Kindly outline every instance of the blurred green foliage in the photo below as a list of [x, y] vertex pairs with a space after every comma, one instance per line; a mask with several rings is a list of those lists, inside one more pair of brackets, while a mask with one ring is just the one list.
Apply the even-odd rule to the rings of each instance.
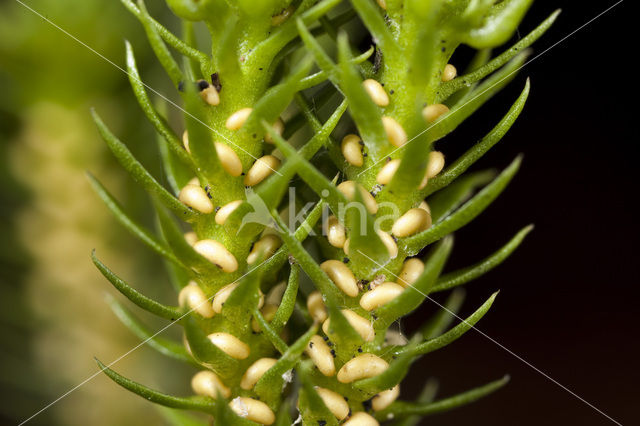
[[[103, 302], [105, 283], [93, 268], [89, 256], [92, 247], [132, 279], [154, 286], [149, 291], [161, 298], [167, 288], [157, 274], [157, 267], [142, 247], [118, 228], [96, 200], [84, 175], [87, 168], [99, 172], [113, 184], [138, 219], [154, 226], [141, 192], [110, 171], [115, 168], [90, 121], [89, 108], [97, 104], [113, 115], [120, 132], [131, 140], [155, 143], [149, 125], [139, 126], [143, 119], [128, 88], [127, 77], [110, 64], [17, 2], [9, 0], [0, 4], [0, 174], [0, 424], [18, 424], [97, 371], [91, 356], [106, 351], [113, 360], [134, 346], [135, 338], [119, 327], [112, 326], [115, 319]], [[33, 0], [26, 4], [118, 65], [124, 65], [124, 39], [130, 39], [140, 45], [146, 43], [142, 29], [120, 3], [107, 0], [81, 2], [69, 0]], [[127, 397], [100, 376], [80, 388], [29, 422], [34, 425], [122, 425], [163, 422], [155, 411], [139, 408], [146, 405], [134, 396]], [[143, 364], [155, 363], [166, 372], [170, 363], [142, 348], [122, 362], [127, 369], [134, 372]], [[139, 66], [156, 88], [165, 83], [147, 67], [146, 49], [140, 49]], [[141, 146], [132, 146], [133, 150], [153, 168], [158, 162], [153, 153]], [[129, 260], [131, 253], [116, 252], [116, 241], [124, 241], [136, 253], [136, 264]], [[147, 376], [148, 380], [171, 387], [172, 377], [150, 377], [154, 369]], [[160, 17], [167, 9], [153, 10]], [[183, 370], [172, 368], [178, 375]]]

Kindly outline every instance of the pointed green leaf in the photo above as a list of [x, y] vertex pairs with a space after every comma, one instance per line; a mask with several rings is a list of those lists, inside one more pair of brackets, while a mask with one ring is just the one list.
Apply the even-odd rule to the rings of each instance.
[[432, 291], [434, 292], [443, 291], [464, 284], [481, 276], [502, 263], [522, 242], [529, 232], [533, 229], [533, 225], [529, 225], [517, 233], [509, 242], [494, 253], [481, 261], [468, 267], [442, 275], [438, 280]]
[[499, 92], [515, 78], [517, 72], [524, 64], [529, 52], [525, 51], [520, 53], [506, 65], [488, 78], [479, 85], [465, 97], [461, 98], [451, 109], [448, 113], [427, 128], [427, 133], [431, 141], [435, 141], [444, 137], [453, 131], [463, 122], [472, 115], [498, 92]]
[[214, 412], [215, 405], [215, 400], [207, 397], [198, 396], [184, 397], [178, 397], [164, 394], [149, 388], [122, 376], [106, 366], [96, 358], [99, 368], [110, 378], [115, 382], [126, 389], [152, 402], [168, 407], [192, 410], [208, 413], [210, 414]]
[[527, 79], [524, 89], [507, 113], [495, 127], [480, 141], [468, 150], [441, 173], [437, 176], [429, 181], [422, 195], [425, 197], [434, 192], [448, 185], [463, 173], [492, 147], [501, 140], [514, 123], [522, 111], [528, 97], [530, 89], [530, 81]]
[[[237, 287], [231, 293], [222, 306], [222, 313], [237, 330], [239, 334], [244, 335], [249, 331], [252, 314], [259, 304], [260, 294], [260, 284], [262, 276], [262, 268], [256, 267], [251, 269], [245, 277], [241, 279]], [[259, 266], [262, 262], [261, 255], [255, 263]]]
[[178, 308], [164, 305], [156, 301], [145, 296], [130, 286], [116, 275], [96, 257], [94, 249], [91, 255], [93, 262], [105, 278], [122, 294], [139, 307], [153, 314], [165, 319], [174, 320], [179, 318], [181, 314]]
[[165, 140], [172, 152], [179, 158], [182, 163], [193, 167], [193, 162], [184, 148], [180, 140], [163, 117], [157, 112], [148, 96], [145, 86], [141, 79], [137, 66], [132, 46], [128, 41], [125, 42], [126, 50], [126, 54], [127, 72], [132, 89], [137, 100], [146, 117], [153, 125], [156, 130]]
[[467, 224], [487, 208], [506, 187], [518, 170], [521, 162], [521, 157], [519, 156], [495, 179], [488, 185], [456, 211], [437, 224], [422, 232], [411, 237], [399, 240], [399, 246], [410, 256], [417, 254], [422, 248]]
[[164, 239], [168, 244], [173, 253], [186, 268], [192, 268], [200, 273], [217, 274], [221, 274], [220, 269], [196, 252], [186, 240], [182, 231], [171, 215], [167, 212], [165, 208], [154, 199], [154, 203], [160, 229]]
[[450, 295], [445, 302], [442, 308], [420, 327], [419, 333], [416, 333], [416, 338], [420, 340], [430, 340], [442, 334], [452, 323], [461, 308], [465, 298], [466, 293], [464, 289], [456, 288]]
[[337, 188], [334, 184], [330, 181], [315, 167], [310, 162], [306, 160], [289, 144], [285, 141], [269, 127], [268, 123], [263, 123], [271, 135], [275, 145], [281, 151], [288, 161], [295, 161], [297, 164], [297, 172], [300, 176], [311, 188], [316, 193], [329, 205], [334, 214], [339, 215], [340, 211], [339, 206], [348, 204], [348, 202], [344, 195]]
[[[257, 54], [269, 55], [269, 57], [274, 57], [286, 45], [298, 35], [297, 26], [297, 17], [294, 15], [274, 31], [270, 37], [256, 47], [255, 52]], [[338, 5], [343, 0], [323, 0], [301, 13], [300, 18], [305, 25], [310, 25], [321, 17], [325, 15]], [[313, 1], [306, 1], [302, 3], [313, 4]]]
[[401, 212], [413, 207], [414, 199], [412, 195], [423, 179], [429, 160], [429, 154], [431, 150], [431, 145], [425, 133], [417, 134], [415, 139], [405, 145], [402, 150], [402, 155], [401, 162], [390, 183], [384, 187], [383, 194], [391, 198]]
[[[264, 181], [253, 194], [248, 197], [247, 202], [239, 206], [227, 220], [231, 227], [239, 226], [242, 219], [245, 215], [251, 212], [253, 208], [251, 203], [254, 201], [260, 203], [264, 202], [268, 209], [276, 208], [285, 194], [289, 184], [296, 172], [298, 164], [294, 158], [284, 163], [279, 169], [279, 174], [273, 174]], [[346, 109], [346, 100], [338, 107], [325, 123], [325, 124], [314, 130], [314, 135], [309, 142], [304, 145], [298, 152], [303, 158], [308, 160], [315, 155], [318, 150], [330, 140], [330, 134], [335, 128]], [[261, 200], [254, 198], [258, 196]], [[269, 259], [269, 263], [273, 259]]]
[[234, 13], [229, 13], [219, 23], [219, 33], [215, 34], [216, 40], [213, 39], [214, 34], [210, 33], [212, 37], [213, 62], [217, 72], [224, 76], [231, 76], [241, 72], [238, 53], [239, 53], [239, 43], [243, 37], [242, 31], [244, 26], [240, 25], [238, 16]]
[[182, 264], [165, 244], [159, 240], [142, 226], [135, 221], [126, 214], [119, 203], [93, 175], [86, 173], [92, 187], [118, 221], [121, 224], [130, 232], [158, 254], [170, 261], [182, 266]]
[[258, 309], [254, 309], [253, 316], [258, 323], [262, 333], [263, 331], [264, 335], [275, 348], [282, 354], [284, 354], [288, 347], [282, 339], [266, 320]]
[[283, 387], [285, 384], [283, 375], [293, 368], [300, 359], [305, 348], [312, 336], [316, 334], [318, 327], [314, 325], [304, 334], [297, 339], [286, 351], [270, 369], [266, 371], [256, 384], [254, 388], [255, 393], [266, 403], [273, 407], [280, 400]]
[[361, 77], [355, 68], [350, 63], [352, 59], [346, 33], [341, 33], [338, 38], [340, 81], [340, 88], [349, 102], [349, 109], [352, 118], [356, 124], [360, 136], [373, 157], [377, 159], [380, 154], [381, 149], [388, 146], [386, 134], [381, 119], [382, 116], [380, 110], [374, 103], [363, 87]]
[[[322, 96], [323, 91], [320, 91], [318, 100], [314, 95], [313, 107], [302, 93], [297, 93], [294, 98], [301, 112], [300, 113], [311, 127], [315, 135], [323, 131], [326, 126], [336, 115], [339, 111], [340, 117], [344, 112], [348, 106], [348, 102], [345, 98], [340, 105], [336, 109], [325, 125], [323, 126], [317, 116], [316, 111], [321, 108]], [[323, 140], [324, 145], [327, 149], [330, 157], [336, 166], [340, 169], [344, 164], [344, 158], [339, 147], [335, 140], [331, 136], [331, 132], [327, 132], [327, 138]], [[310, 159], [312, 155], [308, 155], [307, 151], [301, 153], [305, 159]], [[335, 122], [337, 124], [340, 118], [338, 116]]]
[[371, 0], [352, 0], [352, 4], [358, 15], [372, 35], [377, 45], [381, 48], [386, 60], [393, 60], [400, 53], [400, 49], [390, 30], [384, 20], [378, 7]]
[[560, 13], [560, 10], [556, 10], [536, 28], [515, 44], [504, 52], [486, 64], [466, 74], [460, 76], [450, 81], [442, 83], [440, 90], [438, 92], [438, 103], [447, 99], [454, 93], [479, 81], [501, 67], [522, 51], [531, 45], [545, 33], [553, 24]]
[[[287, 140], [303, 127], [308, 120], [308, 113], [311, 112], [311, 108], [306, 100], [306, 98], [302, 93], [298, 92], [294, 97], [295, 102], [298, 104], [300, 111], [296, 112], [285, 124], [285, 128], [282, 135], [285, 140]], [[331, 84], [324, 85], [313, 94], [314, 104], [315, 108], [319, 109], [325, 106], [337, 93], [335, 87]], [[300, 104], [302, 99], [302, 104], [306, 104], [309, 108], [303, 108]], [[317, 128], [321, 127], [320, 121], [317, 121]]]
[[138, 0], [138, 6], [140, 13], [140, 20], [145, 30], [147, 37], [156, 56], [174, 84], [174, 87], [178, 87], [179, 83], [183, 80], [183, 74], [175, 60], [172, 56], [151, 20], [143, 0]]
[[[448, 105], [456, 105], [460, 100], [468, 95], [468, 93], [476, 88], [479, 80], [504, 65], [504, 63], [489, 72], [478, 79], [478, 81], [470, 81], [457, 88], [452, 92], [448, 91], [449, 88], [448, 83], [450, 83], [454, 80], [447, 82], [441, 82], [440, 87], [436, 94], [435, 103], [443, 103], [445, 100]], [[477, 50], [472, 59], [461, 74], [462, 75], [470, 74], [484, 66], [492, 59], [492, 49], [480, 49], [482, 50]], [[510, 59], [518, 53], [517, 51], [508, 59]], [[505, 63], [509, 61], [506, 59]]]
[[440, 273], [451, 251], [453, 244], [453, 239], [450, 237], [444, 239], [434, 248], [425, 264], [424, 270], [420, 277], [413, 284], [408, 286], [401, 294], [375, 311], [378, 318], [374, 324], [375, 330], [384, 330], [394, 321], [406, 315], [416, 309], [421, 304], [431, 291], [431, 289]]
[[160, 201], [182, 219], [188, 221], [193, 219], [199, 215], [199, 214], [189, 209], [172, 195], [153, 178], [145, 168], [135, 158], [125, 145], [114, 136], [106, 126], [95, 111], [92, 109], [92, 115], [95, 122], [102, 137], [120, 164], [130, 173], [134, 180], [140, 184], [145, 190], [158, 196]]
[[[466, 319], [452, 329], [441, 335], [418, 345], [414, 348], [406, 349], [414, 355], [423, 355], [444, 347], [455, 341], [475, 325], [488, 311], [491, 307], [498, 293], [497, 291], [478, 309]], [[399, 353], [405, 352], [401, 348], [398, 352]]]
[[299, 409], [304, 425], [319, 425], [338, 426], [338, 422], [335, 416], [325, 404], [323, 400], [317, 392], [312, 382], [306, 375], [305, 370], [301, 369], [297, 371], [302, 385], [299, 398]]
[[422, 88], [426, 86], [438, 77], [434, 69], [437, 64], [436, 58], [440, 51], [438, 44], [442, 38], [442, 32], [436, 29], [443, 28], [438, 22], [443, 1], [439, 0], [432, 1], [416, 0], [406, 2], [404, 14], [405, 20], [402, 25], [402, 38], [408, 39], [408, 50], [405, 54], [410, 60], [407, 69], [408, 76], [416, 87]]
[[432, 220], [435, 224], [444, 219], [454, 211], [474, 193], [477, 189], [482, 187], [492, 181], [496, 175], [495, 171], [491, 170], [486, 170], [473, 173], [469, 173], [462, 176], [446, 187], [429, 198], [428, 203], [430, 207]]
[[237, 374], [239, 361], [231, 357], [212, 343], [207, 337], [207, 335], [193, 315], [188, 315], [181, 320], [189, 346], [191, 352], [194, 358], [201, 363], [206, 365], [210, 368], [224, 380], [232, 377]]
[[121, 304], [112, 297], [108, 295], [107, 302], [114, 313], [123, 324], [135, 335], [148, 345], [165, 356], [190, 364], [197, 367], [202, 367], [188, 353], [182, 343], [172, 341], [159, 336], [155, 333], [153, 333], [145, 326], [129, 311]]
[[[349, 258], [352, 262], [351, 266], [355, 274], [359, 276], [370, 276], [385, 265], [389, 261], [390, 257], [389, 252], [379, 236], [376, 232], [375, 227], [374, 218], [370, 215], [365, 206], [363, 197], [360, 191], [355, 191], [353, 200], [345, 205], [346, 215], [346, 223], [349, 230]], [[344, 218], [340, 218], [344, 223]]]
[[328, 311], [329, 323], [327, 335], [334, 344], [333, 348], [338, 359], [342, 362], [347, 362], [365, 342], [361, 336], [348, 321], [334, 301], [326, 298], [325, 303]]
[[307, 57], [302, 60], [300, 64], [296, 67], [288, 78], [282, 83], [272, 87], [253, 105], [253, 111], [240, 131], [245, 135], [254, 134], [258, 137], [262, 137], [266, 132], [262, 125], [262, 121], [272, 124], [279, 118], [282, 113], [291, 102], [295, 93], [298, 91], [299, 82], [308, 74], [313, 64], [311, 57]]
[[[403, 380], [407, 374], [410, 366], [415, 359], [415, 356], [408, 350], [407, 350], [391, 361], [389, 367], [383, 372], [376, 376], [356, 381], [353, 385], [356, 388], [368, 393], [371, 397], [382, 391], [392, 388]], [[412, 347], [410, 343], [408, 348]]]
[[492, 393], [505, 385], [510, 380], [509, 376], [506, 376], [501, 379], [495, 381], [488, 384], [457, 395], [452, 397], [429, 403], [424, 404], [420, 403], [412, 403], [400, 401], [395, 402], [386, 409], [376, 413], [376, 417], [380, 419], [385, 419], [391, 412], [394, 416], [417, 415], [424, 416], [444, 412], [473, 402]]
[[328, 79], [338, 87], [339, 81], [339, 70], [335, 64], [324, 50], [320, 44], [308, 29], [302, 19], [298, 19], [296, 25], [301, 38], [307, 49], [313, 56], [320, 69], [326, 74]]
[[277, 334], [281, 332], [293, 313], [299, 286], [299, 266], [294, 264], [291, 268], [288, 281], [286, 288], [274, 317], [270, 324]]
[[[158, 22], [149, 16], [147, 19], [152, 23], [156, 31], [165, 41], [183, 55], [191, 58], [199, 62], [203, 75], [208, 75], [212, 73], [209, 68], [210, 59], [206, 54], [195, 49], [185, 43]], [[137, 18], [142, 22], [142, 14], [136, 5], [130, 0], [120, 0], [123, 5]]]
[[[329, 79], [328, 73], [323, 70], [318, 72], [304, 78], [300, 80], [297, 90], [302, 91], [317, 85]], [[361, 54], [353, 58], [350, 63], [356, 65], [361, 64], [371, 57], [375, 50], [372, 45], [368, 50]]]
[[186, 112], [184, 116], [188, 136], [190, 152], [197, 168], [198, 174], [206, 179], [208, 183], [223, 182], [229, 178], [222, 166], [218, 157], [213, 138], [218, 132], [209, 126], [205, 105], [194, 84], [185, 84], [184, 103]]
[[193, 168], [186, 167], [184, 164], [169, 146], [169, 144], [164, 137], [157, 133], [156, 139], [162, 162], [163, 170], [166, 176], [167, 181], [175, 196], [179, 195], [180, 191], [189, 181], [194, 176]]
[[[316, 224], [322, 215], [322, 212], [325, 205], [322, 201], [319, 201], [305, 219], [296, 230], [294, 234], [295, 239], [300, 242], [304, 241]], [[279, 269], [287, 261], [289, 250], [285, 243], [285, 246], [280, 247], [276, 253], [266, 261], [263, 267], [265, 272], [265, 274]]]
[[462, 41], [472, 47], [477, 49], [494, 47], [502, 44], [509, 40], [513, 35], [528, 9], [534, 0], [506, 0], [497, 3], [485, 17], [481, 26], [473, 29], [462, 37]]
[[343, 300], [343, 294], [335, 285], [331, 280], [324, 272], [309, 253], [305, 249], [296, 237], [292, 235], [276, 211], [271, 214], [279, 228], [280, 235], [288, 250], [305, 272], [311, 279], [320, 292], [328, 298], [335, 300]]

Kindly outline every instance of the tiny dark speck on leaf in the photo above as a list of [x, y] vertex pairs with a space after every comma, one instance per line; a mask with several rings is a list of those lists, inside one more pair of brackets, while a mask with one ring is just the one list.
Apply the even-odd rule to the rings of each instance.
[[364, 401], [362, 404], [365, 411], [371, 411], [372, 409], [372, 399], [371, 399]]
[[328, 423], [326, 421], [322, 420], [318, 420], [318, 425], [320, 426], [324, 426]]
[[389, 93], [392, 95], [396, 92], [392, 89], [392, 91], [391, 89]]
[[209, 87], [209, 83], [207, 81], [203, 80], [198, 80], [197, 82], [197, 86], [200, 91], [201, 91]]
[[220, 81], [219, 74], [216, 72], [211, 75], [211, 80], [212, 84], [218, 92], [220, 92], [222, 88], [222, 85]]

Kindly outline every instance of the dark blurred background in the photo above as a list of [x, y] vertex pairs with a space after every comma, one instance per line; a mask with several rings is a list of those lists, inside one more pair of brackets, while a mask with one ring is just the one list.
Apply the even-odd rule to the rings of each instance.
[[[636, 424], [640, 350], [634, 320], [637, 316], [639, 226], [634, 217], [639, 169], [635, 167], [637, 133], [631, 130], [631, 58], [630, 2], [625, 2], [525, 67], [512, 84], [438, 147], [453, 158], [494, 126], [520, 92], [526, 77], [531, 77], [532, 91], [523, 114], [508, 134], [475, 168], [505, 167], [519, 152], [525, 154], [522, 170], [501, 197], [473, 223], [457, 233], [455, 252], [447, 268], [453, 269], [474, 263], [502, 245], [525, 224], [534, 223], [536, 228], [514, 255], [498, 268], [467, 286], [467, 299], [461, 315], [472, 313], [496, 288], [502, 290], [490, 313], [478, 324], [479, 329], [622, 424]], [[96, 105], [122, 118], [115, 130], [133, 140], [153, 140], [153, 133], [135, 106], [124, 75], [11, 0], [0, 1], [0, 148], [2, 258], [0, 424], [14, 424], [96, 371], [91, 356], [99, 355], [109, 362], [137, 342], [111, 315], [101, 297], [108, 287], [89, 262], [89, 250], [96, 246], [109, 265], [154, 296], [165, 297], [162, 289], [168, 289], [147, 250], [117, 228], [86, 183], [83, 170], [90, 169], [102, 177], [141, 220], [153, 226], [141, 193], [127, 179], [106, 153], [89, 121], [88, 108]], [[427, 376], [439, 379], [441, 398], [510, 374], [512, 381], [502, 391], [462, 409], [426, 419], [424, 425], [604, 425], [613, 423], [473, 329], [459, 341], [422, 359], [412, 368], [415, 373], [403, 387], [402, 396], [415, 397]], [[122, 65], [124, 37], [132, 40], [145, 78], [156, 88], [164, 84], [138, 24], [116, 1], [83, 2], [39, 0], [28, 3], [110, 58]], [[33, 421], [33, 425], [96, 425], [161, 423], [153, 406], [98, 377]], [[533, 47], [535, 56], [612, 5], [614, 1], [578, 2], [567, 1], [536, 1], [519, 31], [524, 35], [559, 6], [564, 10], [554, 27]], [[168, 390], [186, 391], [172, 379], [184, 375], [146, 347], [122, 362], [118, 369], [145, 383]], [[428, 303], [403, 325], [408, 332], [436, 308]], [[139, 144], [132, 147], [156, 173], [159, 158]], [[167, 11], [158, 5], [151, 12], [160, 17]], [[54, 250], [64, 239], [68, 252]]]
[[[463, 317], [471, 313], [496, 289], [502, 290], [488, 315], [478, 325], [479, 329], [622, 424], [638, 424], [640, 417], [637, 408], [640, 350], [637, 327], [640, 275], [638, 271], [640, 228], [637, 217], [639, 170], [637, 166], [637, 110], [632, 104], [632, 70], [627, 61], [630, 47], [630, 3], [626, 1], [525, 67], [512, 84], [439, 146], [447, 154], [455, 156], [495, 125], [522, 89], [526, 76], [531, 78], [531, 93], [523, 114], [505, 138], [478, 164], [478, 168], [504, 167], [519, 153], [525, 153], [521, 171], [497, 201], [470, 225], [457, 233], [454, 253], [448, 266], [452, 269], [474, 263], [502, 245], [525, 224], [535, 223], [535, 229], [508, 261], [468, 287]], [[453, 345], [427, 356], [412, 368], [417, 372], [425, 371], [440, 379], [440, 398], [510, 374], [511, 382], [498, 393], [465, 408], [426, 419], [424, 425], [608, 425], [610, 421], [472, 329]], [[553, 28], [534, 45], [534, 55], [555, 43], [616, 2], [612, 1], [583, 2], [567, 1], [536, 1], [519, 30], [523, 36], [559, 6], [564, 10]], [[415, 382], [415, 387], [403, 391], [418, 392], [421, 384]]]

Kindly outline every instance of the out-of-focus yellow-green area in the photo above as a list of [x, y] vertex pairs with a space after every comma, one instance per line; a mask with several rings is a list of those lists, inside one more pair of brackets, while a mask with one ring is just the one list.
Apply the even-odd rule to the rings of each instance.
[[[100, 178], [138, 220], [153, 228], [155, 222], [148, 209], [148, 200], [109, 155], [90, 120], [89, 107], [96, 107], [117, 133], [149, 168], [158, 173], [158, 159], [153, 132], [142, 116], [129, 89], [126, 75], [14, 0], [0, 1], [0, 394], [0, 424], [18, 424], [74, 388], [72, 392], [26, 423], [36, 425], [120, 425], [165, 424], [158, 410], [152, 405], [120, 388], [98, 372], [93, 356], [108, 364], [133, 348], [140, 342], [120, 324], [103, 300], [106, 293], [116, 294], [89, 260], [93, 248], [114, 271], [148, 294], [173, 303], [170, 288], [162, 271], [161, 262], [121, 229], [89, 187], [84, 173], [89, 170]], [[25, 3], [120, 66], [124, 61], [124, 39], [133, 42], [144, 77], [158, 88], [164, 84], [139, 24], [116, 0], [32, 0]], [[186, 369], [142, 346], [115, 364], [114, 369], [153, 387], [176, 393], [188, 391]], [[152, 329], [159, 329], [164, 325], [145, 317]], [[156, 4], [156, 16], [167, 11]]]

